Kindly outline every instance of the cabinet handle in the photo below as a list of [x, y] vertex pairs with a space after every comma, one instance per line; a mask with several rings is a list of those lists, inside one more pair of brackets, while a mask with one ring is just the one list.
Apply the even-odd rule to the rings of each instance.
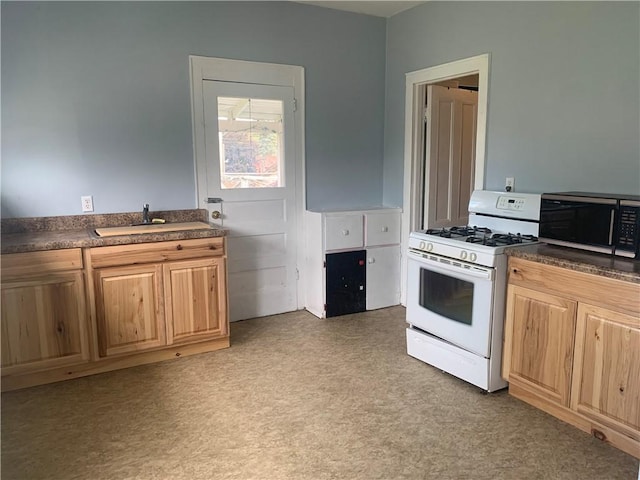
[[178, 244], [176, 247], [177, 250], [182, 250], [183, 248], [181, 244]]
[[388, 232], [388, 228], [387, 226], [383, 226], [381, 229], [382, 232]]
[[349, 230], [346, 229], [342, 230], [343, 237], [344, 236], [348, 236], [349, 234]]

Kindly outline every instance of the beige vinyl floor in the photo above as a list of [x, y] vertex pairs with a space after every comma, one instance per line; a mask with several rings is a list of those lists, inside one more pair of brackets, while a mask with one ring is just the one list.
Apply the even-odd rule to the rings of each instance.
[[234, 323], [231, 328], [232, 345], [229, 349], [2, 394], [1, 412], [1, 479], [310, 479], [620, 479], [637, 480], [638, 460], [508, 395], [506, 391], [489, 394], [406, 355], [402, 306], [367, 313], [321, 320], [304, 311]]

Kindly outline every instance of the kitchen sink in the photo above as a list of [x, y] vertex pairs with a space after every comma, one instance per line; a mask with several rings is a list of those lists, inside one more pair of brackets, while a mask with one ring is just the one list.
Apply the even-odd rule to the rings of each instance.
[[123, 226], [106, 227], [96, 228], [95, 233], [101, 237], [106, 237], [124, 235], [146, 234], [153, 233], [164, 233], [168, 232], [192, 230], [210, 229], [212, 228], [208, 223], [202, 222], [179, 222], [177, 223], [153, 224], [143, 224]]

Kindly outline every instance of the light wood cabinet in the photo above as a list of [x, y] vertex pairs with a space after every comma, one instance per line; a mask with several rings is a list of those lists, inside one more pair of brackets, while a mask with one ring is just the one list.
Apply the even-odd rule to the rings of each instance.
[[226, 275], [225, 268], [225, 262], [221, 259], [213, 258], [211, 259], [174, 262], [164, 266], [164, 274], [167, 324], [168, 328], [168, 344], [174, 344], [184, 342], [224, 336], [228, 334], [227, 309], [225, 282]]
[[572, 408], [582, 414], [622, 432], [632, 438], [640, 439], [640, 425], [640, 318], [587, 304], [581, 304], [578, 309], [576, 337], [576, 349], [573, 375]]
[[564, 298], [513, 285], [508, 288], [507, 315], [512, 320], [507, 323], [507, 335], [511, 340], [507, 346], [510, 365], [508, 367], [510, 381], [516, 378], [542, 395], [560, 404], [568, 406], [571, 381], [571, 373], [574, 343], [575, 319], [577, 303]]
[[509, 282], [508, 286], [502, 376], [509, 380], [509, 393], [635, 456], [640, 457], [640, 284], [634, 283], [512, 257], [509, 261]]
[[94, 274], [99, 352], [100, 356], [105, 356], [128, 353], [166, 345], [166, 330], [164, 310], [164, 293], [162, 289], [162, 265], [150, 264], [150, 265], [103, 268], [96, 270]]
[[88, 260], [92, 273], [96, 310], [99, 353], [101, 357], [126, 354], [143, 350], [163, 348], [170, 345], [228, 336], [225, 263], [222, 238], [192, 240], [95, 248], [89, 251]]
[[85, 296], [81, 249], [70, 249], [52, 252], [35, 252], [5, 255], [2, 258], [1, 314], [2, 342], [2, 376], [87, 362], [89, 358]]
[[2, 255], [2, 336], [2, 391], [47, 383], [224, 348], [230, 346], [226, 284], [226, 254], [224, 237], [209, 238]]

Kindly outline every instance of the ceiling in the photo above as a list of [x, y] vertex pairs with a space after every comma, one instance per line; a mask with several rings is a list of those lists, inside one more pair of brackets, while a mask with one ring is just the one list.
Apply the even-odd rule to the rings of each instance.
[[323, 7], [336, 9], [387, 18], [415, 6], [427, 2], [425, 1], [316, 1], [298, 0], [297, 3], [303, 3]]

